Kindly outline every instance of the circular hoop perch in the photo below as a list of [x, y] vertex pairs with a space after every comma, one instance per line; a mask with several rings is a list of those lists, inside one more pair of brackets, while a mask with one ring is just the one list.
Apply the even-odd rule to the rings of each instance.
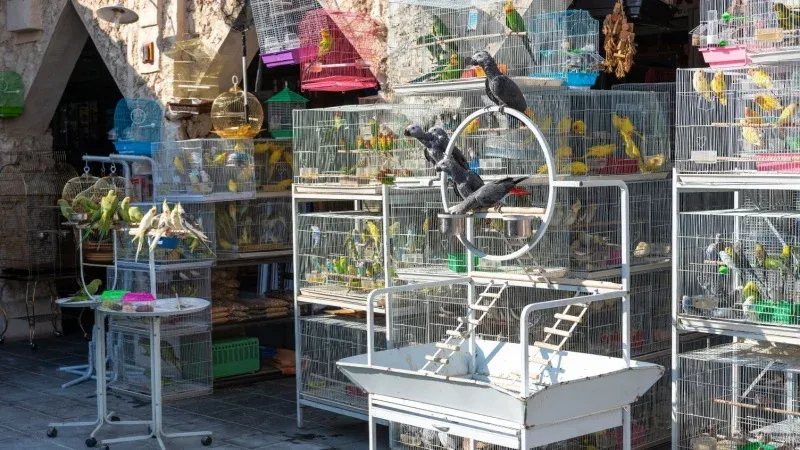
[[[523, 113], [510, 108], [505, 108], [504, 113], [518, 119], [531, 131], [541, 147], [547, 168], [547, 176], [549, 188], [547, 203], [543, 217], [535, 232], [524, 246], [513, 252], [503, 255], [490, 255], [478, 249], [460, 232], [454, 233], [460, 242], [477, 257], [491, 261], [507, 261], [515, 259], [525, 254], [535, 247], [546, 231], [555, 209], [555, 177], [556, 169], [549, 143], [538, 126]], [[450, 157], [456, 144], [456, 140], [470, 123], [480, 116], [501, 111], [497, 105], [475, 111], [463, 120], [455, 130], [446, 149], [445, 157]], [[450, 212], [450, 206], [447, 200], [448, 185], [447, 180], [447, 174], [441, 172], [441, 195], [445, 213]], [[464, 220], [470, 216], [458, 219], [450, 214], [446, 214], [450, 220]], [[517, 220], [521, 218], [519, 214], [509, 214], [508, 217]], [[457, 230], [462, 227], [455, 226], [452, 228]]]

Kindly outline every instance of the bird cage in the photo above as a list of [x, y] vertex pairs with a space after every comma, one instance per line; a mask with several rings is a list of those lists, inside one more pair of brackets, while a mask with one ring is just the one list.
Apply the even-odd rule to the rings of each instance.
[[679, 374], [677, 382], [677, 422], [679, 442], [675, 443], [683, 448], [772, 448], [794, 448], [800, 445], [800, 407], [797, 375], [800, 370], [800, 359], [795, 349], [761, 343], [740, 342], [716, 346], [680, 354], [678, 360]]
[[[158, 245], [154, 248], [153, 261], [156, 265], [163, 266], [174, 264], [193, 264], [210, 266], [216, 258], [215, 211], [213, 203], [181, 203], [182, 208], [186, 211], [186, 217], [194, 226], [208, 237], [208, 241], [204, 242], [192, 236], [183, 238], [173, 237], [160, 239]], [[121, 244], [118, 250], [117, 261], [126, 267], [138, 268], [142, 266], [147, 267], [149, 260], [147, 238], [142, 244], [141, 252], [139, 251], [138, 240], [134, 242], [131, 234], [126, 230], [121, 230], [120, 235]], [[137, 205], [144, 214], [151, 208], [150, 204]], [[163, 212], [160, 203], [156, 208], [158, 213]], [[169, 203], [170, 210], [176, 205]]]
[[359, 13], [317, 9], [307, 12], [298, 26], [298, 32], [300, 43], [300, 86], [303, 91], [316, 91], [341, 92], [373, 88], [377, 87], [377, 81], [373, 72], [380, 53], [380, 40], [378, 36], [378, 24], [368, 15]]
[[[211, 344], [211, 332], [192, 334], [174, 334], [161, 330], [161, 397], [163, 401], [172, 401], [209, 394], [213, 391]], [[116, 339], [108, 351], [115, 363], [117, 379], [109, 385], [109, 389], [114, 391], [148, 401], [151, 393], [150, 341], [148, 332], [133, 332], [126, 329], [116, 329], [112, 326], [110, 330], [115, 332]]]
[[291, 1], [277, 0], [251, 0], [250, 4], [258, 37], [262, 60], [267, 68], [300, 63], [300, 41], [298, 26], [306, 12], [319, 8], [317, 0], [295, 0]]
[[279, 198], [275, 199], [259, 199], [216, 203], [215, 219], [218, 257], [222, 259], [244, 253], [285, 251], [291, 249], [291, 203], [289, 198]]
[[118, 153], [133, 155], [150, 156], [154, 143], [160, 142], [163, 111], [158, 102], [154, 100], [138, 98], [124, 98], [117, 103], [114, 116], [114, 127], [108, 137], [113, 141]]
[[0, 166], [0, 210], [5, 219], [0, 231], [0, 271], [32, 275], [44, 275], [61, 274], [74, 268], [75, 260], [75, 249], [71, 228], [62, 224], [66, 221], [62, 216], [57, 205], [67, 181], [76, 177], [77, 173], [69, 164], [54, 158], [51, 152], [39, 152], [8, 155], [17, 161]]
[[483, 77], [483, 71], [470, 65], [470, 57], [478, 51], [485, 50], [494, 57], [501, 71], [510, 76], [529, 75], [529, 68], [536, 58], [524, 19], [527, 7], [523, 7], [521, 1], [515, 6], [514, 1], [482, 0], [461, 4], [439, 0], [391, 0], [390, 5], [390, 36], [391, 74], [390, 79], [397, 85], [445, 82]]
[[268, 129], [273, 138], [292, 138], [292, 111], [305, 109], [308, 102], [306, 98], [285, 87], [284, 89], [266, 100]]
[[0, 118], [11, 118], [20, 116], [23, 112], [25, 95], [24, 83], [20, 74], [12, 71], [0, 71]]
[[[365, 320], [325, 315], [325, 316], [302, 317], [299, 324], [300, 330], [300, 347], [296, 351], [300, 352], [299, 383], [299, 399], [330, 405], [363, 414], [367, 414], [367, 394], [340, 372], [336, 364], [341, 358], [367, 353], [367, 329]], [[386, 331], [381, 324], [375, 327], [375, 349], [386, 349]]]
[[289, 190], [291, 187], [293, 175], [293, 160], [292, 141], [288, 139], [254, 139], [254, 153], [256, 176], [256, 190], [264, 192], [275, 192]]
[[[527, 129], [516, 129], [504, 114], [482, 115], [471, 123], [458, 138], [457, 147], [463, 151], [471, 169], [481, 176], [521, 176], [537, 173], [545, 164], [543, 154], [538, 142]], [[469, 114], [494, 104], [486, 95], [483, 86], [467, 90], [404, 94], [399, 99], [399, 103], [423, 108], [431, 117], [428, 122], [417, 122], [425, 128], [437, 124], [450, 134]], [[555, 140], [555, 123], [552, 118], [566, 116], [569, 106], [569, 98], [564, 89], [544, 88], [523, 84], [521, 88], [529, 109], [528, 114], [540, 128], [551, 145]], [[432, 165], [425, 160], [422, 145], [415, 140], [410, 140], [415, 149], [401, 161], [403, 170], [414, 177], [436, 177]]]
[[62, 191], [61, 198], [68, 202], [77, 212], [86, 212], [77, 204], [73, 205], [73, 201], [80, 195], [84, 195], [96, 184], [99, 179], [88, 172], [88, 166], [84, 169], [84, 173], [71, 179], [66, 182]]
[[[619, 190], [615, 187], [569, 189], [568, 204], [557, 204], [554, 218], [550, 224], [568, 229], [570, 233], [570, 268], [574, 276], [583, 278], [596, 279], [596, 272], [611, 270], [617, 273], [621, 263], [622, 230], [619, 224], [621, 209]], [[630, 265], [669, 265], [671, 253], [671, 203], [672, 181], [663, 176], [661, 180], [638, 181], [628, 183], [629, 193], [629, 227], [627, 231], [630, 248]]]
[[[294, 243], [299, 261], [298, 275], [300, 295], [305, 298], [334, 299], [341, 303], [349, 302], [363, 307], [368, 294], [375, 289], [384, 287], [386, 264], [383, 252], [383, 223], [381, 215], [371, 213], [347, 211], [347, 212], [313, 213], [299, 214], [297, 218], [298, 242]], [[376, 302], [379, 306], [384, 302], [382, 298]]]
[[723, 69], [682, 69], [678, 71], [676, 142], [676, 168], [683, 173], [800, 173], [800, 133], [795, 115], [800, 97], [800, 77], [797, 63], [784, 63], [779, 65], [754, 66], [749, 68]]
[[598, 54], [599, 40], [599, 22], [586, 10], [567, 10], [553, 12], [534, 16], [528, 23], [529, 34], [532, 47], [536, 56], [530, 76], [556, 79], [573, 88], [588, 88], [594, 85], [603, 66], [603, 58]]
[[264, 114], [263, 109], [258, 99], [251, 92], [244, 93], [238, 86], [238, 79], [235, 75], [232, 80], [233, 84], [230, 90], [221, 94], [214, 99], [211, 110], [211, 119], [214, 132], [223, 139], [253, 139], [262, 129]]
[[153, 154], [154, 166], [154, 196], [157, 201], [165, 199], [185, 202], [234, 200], [251, 198], [255, 195], [256, 183], [256, 166], [253, 141], [248, 139], [196, 139], [180, 141], [161, 142]]
[[[666, 96], [661, 95], [657, 98], [662, 101], [667, 100], [667, 107], [669, 123], [669, 134], [672, 140], [674, 146], [675, 126], [675, 118], [677, 113], [676, 106], [676, 82], [662, 82], [660, 83], [623, 83], [612, 86], [611, 90], [633, 91], [654, 92], [666, 94]], [[674, 157], [674, 149], [671, 145], [672, 150], [671, 157]]]
[[739, 208], [732, 202], [725, 209], [681, 212], [679, 217], [680, 231], [677, 243], [676, 264], [682, 280], [679, 293], [681, 315], [688, 317], [710, 317], [735, 322], [797, 327], [800, 323], [800, 300], [795, 274], [800, 263], [800, 244], [797, 239], [798, 195], [791, 191], [768, 191], [746, 190], [740, 192]]
[[[151, 293], [158, 299], [197, 298], [211, 301], [211, 289], [210, 285], [211, 269], [207, 267], [183, 268], [160, 268], [155, 274], [155, 291], [153, 287], [149, 267], [119, 267], [107, 269], [107, 282], [106, 286], [110, 289], [141, 293]], [[162, 334], [193, 334], [207, 332], [211, 325], [211, 308], [207, 308], [202, 311], [165, 318], [161, 321]], [[150, 322], [148, 318], [124, 316], [112, 316], [111, 322], [113, 329], [144, 333], [149, 333]]]
[[414, 105], [375, 104], [294, 111], [293, 151], [294, 159], [294, 184], [356, 187], [385, 183], [390, 184], [396, 176], [409, 176], [410, 172], [403, 169], [404, 161], [411, 158], [421, 158], [421, 153], [413, 141], [403, 137], [403, 130], [412, 123], [425, 123], [430, 121], [431, 113], [430, 108]]
[[[742, 66], [749, 62], [747, 51], [747, 36], [752, 35], [753, 17], [748, 15], [749, 6], [743, 0], [702, 0], [700, 7], [700, 24], [690, 31], [692, 45], [698, 48], [707, 64], [713, 67], [725, 67]], [[755, 3], [766, 3], [759, 0]]]
[[800, 4], [793, 1], [780, 1], [752, 0], [745, 2], [740, 2], [741, 13], [736, 17], [731, 17], [731, 21], [743, 21], [749, 25], [745, 30], [743, 41], [746, 47], [750, 60], [754, 63], [783, 63], [800, 59], [800, 43], [797, 38], [800, 32]]
[[[553, 120], [556, 124], [555, 136], [551, 141], [557, 161], [557, 166], [563, 166], [565, 171], [573, 174], [604, 175], [647, 174], [657, 178], [657, 172], [667, 172], [670, 168], [670, 146], [669, 115], [667, 93], [584, 90], [569, 90], [570, 110], [568, 115]], [[566, 169], [570, 164], [580, 167], [580, 171]]]
[[219, 76], [222, 66], [214, 60], [217, 54], [207, 46], [201, 38], [177, 41], [172, 48], [164, 54], [172, 59], [174, 68], [169, 87], [169, 95], [171, 99], [167, 106], [173, 111], [208, 112], [211, 103], [219, 93]]

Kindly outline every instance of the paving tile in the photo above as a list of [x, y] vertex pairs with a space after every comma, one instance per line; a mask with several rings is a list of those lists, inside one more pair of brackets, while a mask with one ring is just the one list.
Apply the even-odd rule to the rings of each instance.
[[257, 448], [266, 446], [285, 441], [287, 437], [266, 433], [255, 433], [252, 434], [224, 439], [224, 443], [245, 448]]

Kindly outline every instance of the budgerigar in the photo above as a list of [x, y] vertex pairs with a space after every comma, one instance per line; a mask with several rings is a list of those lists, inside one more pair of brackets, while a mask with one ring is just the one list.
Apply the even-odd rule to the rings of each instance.
[[536, 60], [531, 47], [530, 39], [527, 33], [524, 20], [515, 7], [512, 0], [506, 0], [504, 8], [506, 26], [513, 32], [517, 33], [521, 33], [519, 36], [526, 50], [534, 61]]
[[722, 70], [718, 70], [715, 74], [711, 81], [710, 85], [712, 93], [717, 97], [721, 105], [727, 106], [727, 97], [726, 93], [727, 87], [724, 77], [724, 74]]
[[702, 98], [709, 102], [713, 101], [712, 100], [711, 94], [707, 78], [704, 70], [695, 70], [693, 76], [692, 82], [693, 88]]
[[489, 99], [500, 107], [501, 115], [505, 108], [509, 107], [523, 113], [527, 110], [527, 104], [524, 96], [518, 85], [508, 77], [502, 74], [493, 58], [485, 51], [479, 51], [472, 56], [471, 60], [472, 64], [481, 67], [486, 75], [485, 84], [485, 91]]

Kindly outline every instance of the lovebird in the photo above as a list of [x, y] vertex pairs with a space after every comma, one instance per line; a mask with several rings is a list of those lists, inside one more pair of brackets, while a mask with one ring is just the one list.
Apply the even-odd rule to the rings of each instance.
[[516, 9], [512, 0], [506, 0], [504, 9], [506, 25], [512, 32], [521, 33], [520, 37], [526, 50], [535, 62], [535, 58], [531, 48], [530, 40], [527, 34], [524, 20]]

